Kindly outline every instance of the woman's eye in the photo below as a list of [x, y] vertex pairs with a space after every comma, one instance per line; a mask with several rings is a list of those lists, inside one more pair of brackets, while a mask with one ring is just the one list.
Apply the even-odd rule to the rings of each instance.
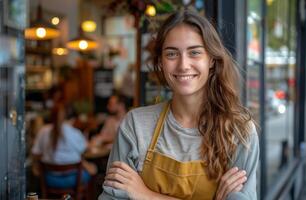
[[190, 54], [192, 56], [196, 56], [201, 54], [201, 52], [199, 51], [191, 51]]
[[167, 52], [166, 55], [166, 57], [171, 58], [173, 58], [177, 56], [179, 54], [176, 52]]

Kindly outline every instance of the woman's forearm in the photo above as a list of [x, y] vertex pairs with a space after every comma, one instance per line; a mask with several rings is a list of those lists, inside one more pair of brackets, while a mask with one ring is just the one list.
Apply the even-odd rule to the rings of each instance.
[[173, 197], [166, 195], [165, 195], [151, 191], [150, 198], [148, 199], [153, 200], [180, 200], [177, 198]]

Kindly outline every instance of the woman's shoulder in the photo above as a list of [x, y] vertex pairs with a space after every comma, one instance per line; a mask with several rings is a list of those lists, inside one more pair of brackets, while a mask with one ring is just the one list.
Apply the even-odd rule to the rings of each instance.
[[166, 102], [163, 102], [155, 104], [152, 105], [144, 106], [136, 108], [135, 108], [130, 111], [129, 112], [135, 115], [153, 114], [155, 113], [159, 114], [161, 111]]
[[129, 135], [134, 138], [139, 138], [148, 137], [152, 134], [157, 122], [159, 116], [163, 108], [163, 105], [165, 105], [165, 102], [164, 102], [156, 104], [147, 106], [140, 107], [130, 110], [122, 121], [119, 127], [120, 127], [120, 132], [126, 134], [124, 135]]
[[153, 121], [157, 120], [158, 117], [162, 110], [164, 105], [165, 105], [165, 102], [161, 102], [163, 103], [160, 103], [152, 105], [144, 106], [136, 108], [133, 109], [128, 112], [125, 118], [125, 121], [133, 121], [133, 123], [142, 122]]

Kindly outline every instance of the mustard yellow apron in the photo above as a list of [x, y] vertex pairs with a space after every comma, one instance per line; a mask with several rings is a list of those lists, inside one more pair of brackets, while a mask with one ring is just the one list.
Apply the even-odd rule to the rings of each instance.
[[205, 170], [205, 165], [204, 161], [199, 161], [181, 162], [155, 151], [155, 146], [162, 129], [165, 118], [170, 108], [170, 104], [167, 103], [162, 112], [159, 118], [148, 150], [146, 156], [141, 174], [141, 176], [146, 186], [152, 190], [161, 194], [167, 195], [181, 199], [188, 200], [209, 200], [213, 199], [215, 193], [217, 188], [217, 182], [209, 180], [206, 175]]

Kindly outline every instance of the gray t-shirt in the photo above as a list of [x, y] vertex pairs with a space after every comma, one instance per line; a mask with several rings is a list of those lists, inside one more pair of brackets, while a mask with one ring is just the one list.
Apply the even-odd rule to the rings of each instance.
[[[150, 144], [152, 136], [160, 114], [165, 103], [160, 103], [155, 105], [137, 108], [129, 112], [120, 125], [117, 137], [109, 157], [108, 165], [115, 161], [121, 161], [126, 163], [135, 170], [139, 172], [142, 171], [143, 165], [147, 150]], [[200, 160], [200, 153], [202, 136], [199, 133], [198, 128], [183, 128], [176, 120], [170, 110], [165, 120], [163, 128], [156, 145], [155, 150], [179, 161], [189, 161]], [[258, 138], [254, 124], [252, 124], [252, 130], [248, 139], [248, 150], [240, 143], [237, 149], [236, 154], [229, 162], [229, 166], [232, 167], [236, 166], [240, 169], [246, 170], [248, 179], [243, 188], [240, 192], [231, 193], [227, 199], [252, 200], [257, 199], [256, 190], [256, 171], [259, 158], [259, 147]], [[107, 186], [103, 186], [104, 192], [100, 195], [99, 200], [120, 199], [128, 199], [128, 196], [125, 191], [115, 189]]]

